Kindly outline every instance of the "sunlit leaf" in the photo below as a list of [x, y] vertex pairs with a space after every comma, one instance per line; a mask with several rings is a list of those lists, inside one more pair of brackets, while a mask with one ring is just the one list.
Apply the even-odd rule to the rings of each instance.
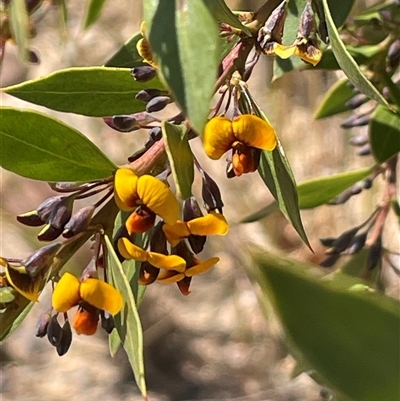
[[96, 67], [80, 67], [61, 70], [39, 79], [4, 88], [3, 91], [20, 99], [59, 111], [68, 112], [90, 116], [99, 117], [110, 116], [120, 114], [129, 114], [141, 111], [145, 108], [143, 102], [135, 99], [135, 95], [141, 90], [149, 87], [163, 89], [162, 85], [158, 78], [144, 83], [137, 82], [131, 77], [129, 69]]
[[187, 136], [187, 128], [181, 124], [180, 126], [168, 123], [167, 121], [163, 121], [162, 126], [163, 135], [166, 145], [166, 149], [175, 183], [178, 196], [183, 200], [189, 198], [192, 194], [191, 188], [194, 178], [194, 173], [193, 156]]
[[367, 177], [372, 173], [375, 166], [354, 171], [353, 171], [312, 179], [299, 184], [297, 188], [299, 196], [299, 208], [304, 209], [313, 208], [326, 203], [334, 198], [348, 188], [357, 182]]
[[143, 349], [143, 333], [134, 295], [129, 281], [120, 262], [108, 237], [106, 235], [105, 240], [107, 248], [108, 258], [108, 273], [111, 282], [121, 293], [124, 299], [125, 303], [124, 307], [120, 313], [114, 317], [117, 331], [132, 367], [136, 382], [144, 397], [146, 397], [147, 392], [144, 372]]
[[117, 167], [93, 143], [77, 130], [49, 116], [34, 111], [22, 110], [10, 108], [0, 108], [0, 138], [1, 142], [0, 165], [4, 168], [22, 176], [34, 179], [48, 181], [84, 181], [105, 178], [113, 174]]
[[387, 102], [379, 92], [365, 76], [361, 71], [359, 67], [344, 45], [337, 30], [330, 11], [327, 0], [322, 0], [325, 12], [331, 47], [340, 66], [352, 84], [361, 92], [367, 96], [385, 106], [389, 106]]
[[104, 5], [106, 0], [88, 0], [88, 3], [84, 25], [84, 29], [88, 28], [96, 22], [100, 16]]
[[384, 107], [378, 106], [372, 116], [369, 128], [369, 133], [371, 148], [374, 156], [377, 161], [382, 163], [400, 151], [400, 115], [391, 111]]
[[[214, 92], [214, 86], [221, 55], [219, 47], [219, 36], [216, 22], [208, 9], [202, 1], [183, 0], [178, 2], [152, 0], [144, 3], [145, 15], [147, 26], [146, 36], [149, 41], [153, 56], [159, 66], [159, 70], [163, 78], [172, 92], [177, 103], [188, 118], [193, 128], [198, 132], [202, 132], [209, 113], [210, 102]], [[170, 23], [164, 24], [167, 19]]]
[[315, 369], [325, 380], [329, 387], [355, 401], [374, 401], [378, 400], [397, 401], [400, 393], [400, 365], [399, 361], [400, 349], [400, 327], [399, 302], [378, 293], [352, 290], [354, 279], [348, 278], [350, 291], [344, 285], [346, 278], [342, 276], [340, 285], [334, 281], [323, 281], [310, 273], [316, 269], [295, 261], [262, 253], [257, 259], [261, 287], [264, 295], [272, 301], [284, 327], [286, 336], [310, 368]]

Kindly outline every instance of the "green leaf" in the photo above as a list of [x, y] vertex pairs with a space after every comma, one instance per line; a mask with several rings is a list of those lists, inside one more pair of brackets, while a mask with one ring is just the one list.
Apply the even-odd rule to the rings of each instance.
[[[400, 349], [400, 331], [399, 302], [378, 293], [371, 293], [367, 291], [349, 291], [332, 281], [322, 281], [310, 273], [315, 271], [315, 267], [306, 265], [299, 262], [263, 253], [258, 259], [260, 285], [265, 296], [271, 299], [284, 327], [286, 336], [308, 365], [324, 378], [328, 386], [353, 400], [362, 401], [397, 401], [400, 393], [400, 365], [399, 361]], [[355, 279], [349, 278], [349, 284]]]
[[4, 88], [4, 92], [20, 99], [59, 111], [98, 117], [135, 113], [144, 110], [143, 102], [135, 99], [135, 95], [141, 90], [149, 87], [163, 89], [162, 85], [158, 78], [141, 84], [131, 77], [129, 69], [108, 68], [100, 67], [79, 67], [61, 70], [39, 79]]
[[341, 0], [340, 5], [340, 7], [337, 6], [337, 1], [335, 0], [328, 0], [328, 4], [331, 11], [332, 18], [336, 26], [339, 27], [343, 25], [347, 18], [354, 4], [355, 0]]
[[22, 60], [27, 60], [28, 53], [27, 52], [29, 32], [30, 27], [29, 18], [25, 2], [25, 0], [12, 0], [10, 6], [10, 10], [11, 28], [14, 40], [17, 43], [19, 55]]
[[373, 154], [376, 160], [381, 163], [385, 161], [400, 151], [400, 115], [391, 111], [384, 107], [378, 106], [374, 112], [369, 125], [369, 132], [370, 142]]
[[132, 68], [139, 66], [148, 65], [143, 62], [143, 58], [139, 54], [137, 50], [137, 43], [142, 37], [141, 32], [137, 33], [126, 42], [105, 64], [106, 67]]
[[[159, 70], [163, 78], [172, 92], [177, 103], [188, 118], [192, 126], [197, 132], [202, 133], [205, 124], [209, 113], [210, 102], [214, 92], [214, 85], [216, 80], [218, 67], [220, 61], [219, 36], [217, 25], [213, 17], [202, 1], [183, 0], [178, 2], [169, 1], [153, 0], [144, 3], [145, 11], [145, 18], [148, 29], [147, 37], [155, 60], [159, 66]], [[169, 21], [168, 25], [164, 21]]]
[[262, 151], [260, 159], [259, 172], [261, 177], [278, 203], [280, 209], [285, 216], [291, 223], [306, 245], [311, 248], [301, 220], [298, 203], [298, 196], [295, 182], [291, 168], [287, 159], [279, 145], [278, 147], [271, 152], [267, 151]]
[[353, 171], [312, 179], [299, 184], [297, 188], [299, 197], [299, 209], [307, 209], [316, 207], [326, 203], [334, 198], [348, 188], [357, 182], [369, 176], [373, 171], [375, 167], [371, 167]]
[[272, 203], [260, 210], [250, 215], [239, 221], [239, 223], [250, 223], [258, 221], [261, 219], [266, 217], [275, 212], [280, 211], [279, 207], [277, 203], [278, 202], [273, 201]]
[[226, 4], [224, 0], [203, 0], [205, 4], [210, 11], [212, 16], [213, 15], [217, 22], [221, 23], [225, 23], [235, 28], [242, 30], [248, 37], [253, 36], [252, 35], [248, 28], [243, 25], [238, 19], [238, 18], [229, 8]]
[[86, 30], [88, 28], [96, 22], [100, 16], [102, 10], [106, 0], [89, 0], [88, 3], [84, 25], [84, 29]]
[[105, 241], [108, 253], [107, 257], [108, 273], [111, 282], [122, 295], [125, 301], [125, 304], [121, 312], [114, 317], [116, 328], [124, 348], [126, 352], [134, 374], [136, 382], [143, 396], [146, 397], [147, 392], [145, 378], [143, 354], [143, 336], [141, 324], [136, 304], [134, 295], [132, 291], [131, 285], [122, 265], [119, 260], [107, 235]]
[[15, 298], [15, 292], [13, 288], [11, 287], [0, 287], [0, 303], [7, 303], [12, 302]]
[[85, 181], [110, 177], [117, 167], [88, 139], [78, 131], [57, 120], [37, 112], [10, 108], [0, 108], [0, 138], [1, 144], [0, 165], [4, 168], [25, 177], [45, 181]]
[[165, 140], [166, 150], [174, 179], [178, 196], [183, 200], [189, 198], [192, 194], [191, 188], [194, 178], [194, 172], [193, 155], [189, 143], [187, 135], [187, 128], [183, 125], [175, 125], [163, 120], [162, 125], [162, 129], [164, 140]]
[[327, 0], [322, 0], [325, 12], [331, 47], [340, 66], [352, 84], [361, 92], [372, 99], [387, 107], [390, 107], [387, 102], [379, 92], [365, 76], [361, 71], [359, 67], [346, 48], [339, 35], [334, 22], [328, 5]]
[[345, 103], [355, 96], [353, 89], [349, 84], [349, 80], [346, 78], [342, 78], [332, 85], [328, 91], [324, 96], [317, 110], [315, 111], [314, 118], [318, 120], [319, 119], [324, 118], [344, 112], [349, 110]]

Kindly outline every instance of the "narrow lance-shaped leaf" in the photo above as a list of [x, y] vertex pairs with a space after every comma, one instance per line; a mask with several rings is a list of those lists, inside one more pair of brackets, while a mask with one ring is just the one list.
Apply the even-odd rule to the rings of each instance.
[[88, 116], [101, 117], [122, 114], [129, 114], [144, 111], [144, 103], [134, 98], [141, 89], [150, 88], [164, 89], [158, 77], [144, 83], [137, 82], [131, 77], [129, 69], [96, 67], [78, 67], [61, 70], [39, 79], [4, 88], [3, 91], [20, 99], [59, 111], [80, 114]]
[[399, 302], [380, 294], [367, 291], [357, 291], [353, 285], [354, 279], [341, 275], [340, 284], [335, 281], [322, 281], [308, 272], [311, 267], [296, 261], [268, 255], [264, 253], [257, 260], [260, 284], [265, 297], [271, 299], [284, 327], [286, 335], [294, 347], [301, 355], [309, 367], [316, 370], [326, 381], [326, 385], [353, 400], [362, 401], [374, 401], [378, 400], [397, 401], [400, 393], [400, 366], [399, 362], [400, 348], [399, 338], [400, 330]]
[[167, 153], [176, 186], [178, 196], [183, 200], [189, 198], [192, 193], [191, 189], [194, 178], [194, 173], [193, 156], [187, 136], [187, 128], [181, 124], [179, 126], [163, 121], [162, 128]]
[[88, 3], [84, 25], [84, 29], [88, 28], [96, 22], [100, 16], [106, 0], [89, 0]]
[[375, 111], [371, 119], [369, 129], [369, 133], [371, 148], [374, 156], [377, 161], [382, 163], [400, 151], [400, 115], [393, 112], [381, 106], [378, 106]]
[[58, 120], [37, 112], [10, 108], [0, 108], [0, 138], [1, 142], [0, 165], [4, 168], [25, 177], [45, 181], [84, 181], [105, 178], [111, 175], [117, 168], [94, 144], [81, 133]]
[[367, 177], [372, 173], [374, 166], [372, 167], [338, 174], [329, 176], [312, 179], [304, 182], [298, 185], [299, 203], [299, 208], [304, 209], [313, 208], [326, 203], [334, 198], [355, 183]]
[[108, 258], [108, 273], [113, 284], [121, 293], [124, 299], [125, 303], [123, 310], [114, 318], [117, 330], [133, 370], [136, 382], [143, 396], [146, 397], [147, 392], [144, 372], [143, 349], [143, 336], [141, 324], [133, 292], [130, 284], [126, 276], [123, 268], [118, 258], [108, 237], [106, 235], [105, 240], [107, 248]]
[[[194, 129], [198, 132], [202, 132], [208, 116], [210, 103], [214, 90], [214, 86], [217, 75], [218, 64], [220, 60], [219, 39], [217, 24], [203, 1], [195, 1], [185, 0], [177, 2], [155, 0], [145, 2], [145, 18], [147, 25], [146, 37], [149, 41], [153, 56], [159, 67], [159, 71], [167, 85], [172, 92], [175, 100], [187, 117]], [[166, 19], [169, 23], [165, 23]]]
[[332, 17], [327, 0], [322, 0], [324, 8], [330, 41], [331, 47], [340, 66], [352, 84], [361, 92], [367, 96], [385, 106], [390, 107], [387, 102], [379, 92], [365, 76], [346, 48], [340, 37]]

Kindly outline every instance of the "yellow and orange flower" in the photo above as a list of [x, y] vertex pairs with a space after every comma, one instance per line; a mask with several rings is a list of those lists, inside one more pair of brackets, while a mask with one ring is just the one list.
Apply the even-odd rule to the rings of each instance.
[[153, 55], [151, 50], [150, 45], [146, 37], [146, 25], [144, 21], [141, 23], [140, 32], [143, 37], [137, 42], [136, 47], [139, 54], [143, 59], [144, 61], [150, 65], [155, 68], [157, 68], [157, 64], [153, 58]]
[[96, 331], [98, 322], [99, 310], [104, 310], [113, 315], [117, 314], [122, 309], [124, 302], [121, 294], [112, 286], [105, 282], [95, 278], [88, 278], [81, 281], [76, 277], [70, 273], [66, 272], [61, 278], [56, 286], [52, 296], [52, 305], [54, 309], [61, 313], [65, 313], [73, 307], [78, 305], [79, 307], [73, 322], [73, 326], [77, 333], [91, 335]]
[[257, 170], [259, 159], [259, 153], [252, 152], [253, 148], [272, 151], [277, 145], [277, 138], [275, 130], [270, 123], [254, 115], [245, 114], [235, 117], [232, 121], [222, 116], [213, 118], [206, 124], [203, 137], [203, 143], [205, 152], [210, 158], [215, 160], [219, 159], [228, 151], [232, 148], [232, 164], [236, 176]]
[[316, 41], [309, 38], [300, 37], [296, 39], [293, 45], [287, 46], [278, 43], [274, 43], [273, 49], [273, 53], [283, 59], [287, 59], [293, 55], [296, 55], [302, 59], [302, 60], [315, 66], [319, 63], [322, 57], [322, 51], [318, 48], [318, 44]]
[[178, 220], [174, 225], [164, 224], [163, 226], [163, 230], [169, 243], [173, 246], [176, 246], [182, 239], [187, 238], [191, 235], [205, 236], [210, 235], [226, 235], [229, 230], [229, 225], [224, 216], [224, 215], [215, 211], [211, 211], [209, 214], [187, 221]]
[[116, 171], [114, 182], [114, 192], [115, 200], [119, 208], [124, 211], [134, 211], [125, 223], [129, 234], [136, 232], [138, 233], [146, 231], [154, 225], [155, 215], [160, 216], [167, 224], [174, 224], [178, 219], [180, 210], [178, 202], [171, 190], [166, 184], [157, 178], [147, 175], [138, 176], [131, 170], [127, 168], [121, 168]]

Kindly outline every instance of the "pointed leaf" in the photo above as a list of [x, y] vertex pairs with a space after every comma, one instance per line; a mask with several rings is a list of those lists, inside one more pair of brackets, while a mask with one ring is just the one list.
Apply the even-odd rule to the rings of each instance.
[[[264, 294], [271, 299], [284, 327], [287, 337], [304, 358], [305, 362], [325, 379], [328, 386], [351, 399], [359, 401], [374, 401], [378, 400], [397, 401], [400, 393], [400, 344], [399, 340], [400, 330], [399, 302], [380, 294], [367, 291], [352, 291], [342, 285], [347, 279], [342, 276], [340, 285], [333, 281], [322, 281], [310, 273], [316, 268], [292, 260], [266, 255], [258, 259], [260, 283]], [[349, 287], [353, 285], [354, 279], [348, 278]]]
[[1, 144], [0, 165], [4, 168], [25, 177], [45, 181], [85, 181], [110, 177], [117, 167], [88, 139], [78, 131], [57, 120], [37, 112], [7, 108], [0, 108], [0, 138]]
[[341, 39], [334, 22], [329, 8], [327, 0], [322, 0], [325, 12], [331, 47], [340, 66], [352, 84], [361, 92], [372, 99], [387, 107], [389, 107], [387, 102], [379, 92], [361, 71], [359, 67], [345, 46]]
[[313, 208], [326, 203], [334, 198], [348, 188], [357, 182], [369, 176], [373, 171], [375, 167], [371, 167], [362, 169], [319, 178], [312, 179], [299, 184], [297, 188], [299, 196], [299, 208], [304, 209]]
[[114, 317], [117, 330], [123, 346], [126, 352], [134, 374], [136, 382], [143, 396], [146, 397], [147, 392], [144, 372], [143, 349], [143, 336], [141, 324], [136, 304], [134, 295], [132, 291], [131, 285], [116, 254], [109, 238], [105, 235], [105, 241], [108, 253], [108, 274], [111, 282], [121, 293], [124, 299], [125, 304], [121, 312]]
[[135, 113], [144, 110], [144, 103], [134, 98], [141, 89], [150, 88], [164, 89], [158, 78], [141, 84], [131, 77], [129, 69], [108, 68], [100, 67], [79, 67], [61, 70], [39, 79], [4, 88], [3, 91], [20, 99], [59, 111], [98, 117]]
[[369, 132], [370, 142], [373, 154], [376, 160], [381, 163], [385, 161], [400, 151], [400, 115], [391, 111], [384, 107], [378, 105], [371, 119], [369, 127]]
[[96, 22], [100, 16], [102, 10], [106, 0], [89, 0], [87, 9], [86, 14], [86, 18], [84, 24], [84, 31]]
[[213, 95], [215, 81], [220, 60], [219, 37], [217, 25], [213, 17], [202, 1], [183, 0], [178, 2], [169, 1], [153, 0], [144, 3], [147, 28], [146, 36], [149, 41], [153, 56], [159, 66], [159, 71], [173, 94], [176, 102], [188, 118], [190, 123], [197, 132], [202, 133], [209, 112], [210, 102]]
[[331, 86], [324, 96], [317, 110], [315, 111], [314, 118], [318, 120], [324, 118], [338, 114], [349, 110], [345, 103], [355, 96], [353, 89], [349, 84], [349, 80], [347, 78], [343, 78]]
[[187, 128], [183, 125], [175, 125], [163, 120], [162, 127], [163, 135], [166, 147], [166, 150], [174, 179], [178, 196], [183, 200], [189, 198], [192, 194], [191, 188], [194, 178], [194, 172], [193, 155], [189, 143], [187, 135]]
[[134, 67], [148, 65], [143, 62], [143, 58], [139, 54], [137, 50], [137, 43], [142, 37], [141, 33], [137, 33], [127, 41], [105, 64], [106, 67], [132, 68]]

